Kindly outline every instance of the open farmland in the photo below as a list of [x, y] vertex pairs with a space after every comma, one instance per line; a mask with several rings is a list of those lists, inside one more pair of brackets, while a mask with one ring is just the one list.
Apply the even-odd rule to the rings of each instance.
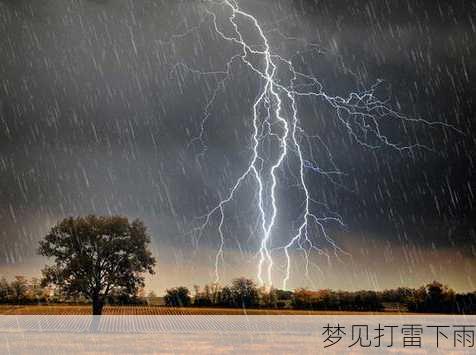
[[[311, 315], [340, 314], [344, 315], [361, 314], [402, 314], [398, 312], [351, 312], [329, 311], [311, 311], [299, 310], [277, 309], [252, 309], [222, 308], [197, 308], [193, 307], [181, 308], [158, 306], [105, 306], [103, 310], [103, 315]], [[91, 306], [87, 305], [38, 305], [8, 306], [4, 305], [0, 307], [0, 315], [87, 315], [91, 314]]]

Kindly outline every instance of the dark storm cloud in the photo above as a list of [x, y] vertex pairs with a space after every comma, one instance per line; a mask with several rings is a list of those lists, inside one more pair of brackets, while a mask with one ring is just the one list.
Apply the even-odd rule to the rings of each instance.
[[[473, 58], [475, 49], [474, 36], [476, 30], [472, 13], [475, 5], [469, 2], [433, 1], [368, 1], [363, 4], [354, 0], [343, 3], [321, 1], [308, 1], [302, 6], [296, 6], [295, 10], [304, 18], [308, 19], [305, 26], [309, 32], [318, 31], [321, 38], [328, 40], [328, 47], [334, 45], [341, 54], [346, 65], [353, 70], [357, 78], [357, 84], [365, 84], [381, 77], [391, 86], [395, 107], [401, 107], [403, 112], [427, 119], [448, 122], [462, 129], [467, 135], [460, 137], [436, 131], [431, 132], [429, 139], [439, 154], [426, 154], [401, 158], [397, 155], [376, 153], [376, 159], [368, 158], [360, 166], [355, 159], [350, 163], [358, 176], [361, 201], [350, 205], [355, 210], [351, 215], [363, 220], [363, 228], [372, 225], [383, 234], [394, 228], [403, 240], [422, 241], [424, 245], [436, 241], [438, 245], [471, 245], [474, 241], [474, 196], [473, 192], [475, 143], [474, 138], [474, 99], [476, 90], [472, 80], [476, 70]], [[418, 137], [426, 137], [419, 126]]]
[[[202, 2], [187, 1], [25, 0], [0, 0], [0, 186], [1, 260], [11, 262], [31, 256], [41, 235], [55, 221], [69, 214], [118, 213], [145, 219], [159, 247], [191, 248], [187, 232], [227, 189], [249, 160], [249, 108], [258, 88], [256, 79], [236, 62], [233, 76], [213, 107], [205, 136], [208, 149], [204, 156], [196, 156], [201, 147], [188, 144], [199, 131], [199, 121], [208, 97], [217, 83], [174, 66], [177, 62], [205, 70], [223, 70], [229, 56], [237, 50], [213, 36]], [[312, 178], [317, 196], [342, 213], [350, 231], [360, 233], [363, 242], [384, 241], [430, 250], [437, 247], [453, 248], [472, 257], [475, 238], [474, 117], [475, 36], [474, 5], [469, 1], [365, 1], [242, 1], [243, 7], [257, 14], [269, 30], [277, 27], [285, 35], [300, 37], [322, 46], [324, 54], [305, 50], [303, 43], [285, 39], [277, 33], [269, 32], [273, 46], [283, 55], [290, 56], [300, 49], [295, 61], [300, 70], [320, 76], [329, 93], [343, 95], [356, 88], [370, 87], [377, 79], [386, 79], [379, 93], [390, 96], [393, 107], [410, 115], [454, 124], [467, 135], [421, 126], [389, 128], [395, 140], [420, 141], [433, 147], [437, 152], [396, 153], [387, 149], [373, 153], [357, 146], [334, 121], [332, 112], [325, 106], [303, 100], [300, 105], [303, 122], [310, 131], [321, 135], [335, 152], [336, 163], [347, 175], [341, 180], [346, 189], [337, 188], [324, 179]], [[235, 252], [241, 247], [250, 250], [257, 244], [249, 225], [255, 218], [248, 207], [252, 192], [246, 190], [235, 206], [240, 210], [226, 228], [235, 240], [230, 246]], [[292, 197], [288, 199], [278, 234], [285, 235], [298, 213]], [[212, 228], [204, 245], [213, 248], [216, 234]], [[330, 164], [322, 150], [314, 148], [323, 165]], [[346, 233], [336, 235], [345, 244]], [[173, 36], [195, 28], [185, 36]]]

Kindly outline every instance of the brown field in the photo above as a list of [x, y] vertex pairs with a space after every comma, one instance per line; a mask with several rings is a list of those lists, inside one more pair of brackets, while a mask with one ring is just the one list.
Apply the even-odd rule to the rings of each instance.
[[[161, 306], [105, 306], [103, 310], [103, 315], [338, 315], [367, 315], [410, 314], [395, 311], [377, 312], [323, 311], [311, 311], [282, 309], [246, 309], [214, 308], [196, 308], [192, 307], [182, 308], [177, 308]], [[87, 305], [28, 305], [20, 306], [0, 305], [0, 315], [91, 315], [91, 307]]]

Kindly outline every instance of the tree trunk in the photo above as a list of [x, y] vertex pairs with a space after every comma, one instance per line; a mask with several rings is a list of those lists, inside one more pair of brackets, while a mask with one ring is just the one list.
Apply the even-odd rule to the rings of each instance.
[[99, 298], [95, 299], [93, 299], [92, 304], [93, 315], [100, 315], [102, 314], [102, 310], [104, 305], [101, 299]]

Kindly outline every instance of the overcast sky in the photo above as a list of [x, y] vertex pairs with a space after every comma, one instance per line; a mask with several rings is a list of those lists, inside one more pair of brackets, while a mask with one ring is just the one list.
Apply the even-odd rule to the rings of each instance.
[[[158, 257], [158, 274], [149, 284], [159, 290], [179, 284], [192, 285], [213, 281], [215, 256], [218, 245], [217, 218], [212, 219], [197, 247], [189, 231], [201, 224], [201, 218], [225, 196], [251, 160], [251, 108], [263, 82], [240, 61], [232, 62], [231, 74], [210, 109], [202, 144], [193, 138], [199, 135], [208, 100], [222, 77], [187, 71], [186, 66], [207, 72], [226, 70], [226, 64], [241, 48], [222, 40], [214, 31], [208, 10], [215, 12], [220, 30], [231, 31], [226, 10], [207, 1], [125, 0], [0, 0], [0, 264], [5, 274], [25, 273], [33, 276], [44, 261], [35, 255], [38, 241], [53, 224], [64, 217], [88, 214], [120, 214], [144, 220], [152, 237], [154, 252]], [[343, 173], [336, 183], [309, 170], [305, 173], [314, 198], [340, 214], [347, 227], [328, 226], [331, 235], [350, 256], [329, 259], [313, 252], [310, 279], [303, 277], [303, 254], [295, 250], [289, 287], [378, 288], [420, 284], [437, 278], [460, 290], [476, 289], [476, 275], [475, 150], [474, 122], [476, 89], [475, 6], [473, 1], [379, 1], [243, 0], [240, 5], [260, 21], [274, 53], [293, 60], [297, 69], [318, 78], [328, 94], [346, 97], [350, 92], [361, 91], [382, 80], [376, 93], [396, 110], [411, 117], [451, 124], [463, 132], [418, 123], [402, 125], [391, 120], [383, 125], [388, 136], [402, 144], [421, 143], [433, 149], [398, 152], [387, 147], [377, 150], [365, 149], [346, 133], [330, 106], [319, 99], [298, 99], [300, 119], [308, 135], [321, 137], [330, 151], [314, 140], [305, 143], [306, 159], [317, 161], [322, 169], [331, 169], [333, 162]], [[247, 180], [225, 212], [225, 264], [220, 267], [223, 282], [240, 275], [255, 277], [260, 236], [256, 206], [256, 186]], [[296, 166], [290, 158], [279, 171], [279, 212], [271, 247], [281, 247], [290, 237], [303, 210], [296, 187]], [[273, 276], [277, 283], [283, 278], [283, 255], [276, 251], [277, 266]], [[330, 245], [316, 235], [318, 245], [327, 251]], [[251, 27], [245, 37], [259, 42]], [[267, 154], [271, 157], [277, 148], [270, 143]]]

